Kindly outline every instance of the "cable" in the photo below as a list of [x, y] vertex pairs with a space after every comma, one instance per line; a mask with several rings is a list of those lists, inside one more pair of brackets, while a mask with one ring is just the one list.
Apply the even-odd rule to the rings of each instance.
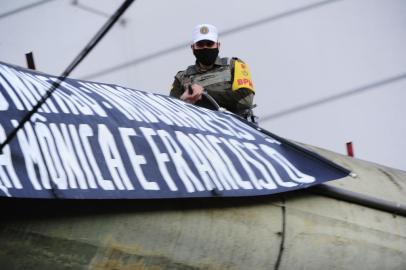
[[[78, 0], [73, 0], [71, 4], [76, 7], [88, 12], [104, 17], [110, 17], [110, 14], [109, 14], [105, 12], [94, 8], [90, 6], [85, 5], [81, 3], [80, 4]], [[126, 22], [126, 20], [125, 18], [121, 18], [119, 21], [122, 26], [125, 26]]]
[[44, 1], [40, 1], [21, 7], [16, 9], [2, 14], [0, 14], [0, 19], [2, 19], [9, 16], [19, 13], [24, 11], [41, 5], [50, 2], [54, 0], [42, 0]]
[[80, 79], [87, 80], [117, 71], [118, 70], [126, 68], [130, 66], [136, 65], [140, 63], [145, 62], [152, 59], [157, 58], [182, 49], [185, 49], [191, 43], [183, 43], [185, 44], [176, 45], [172, 47], [141, 57], [121, 64], [112, 67], [93, 73], [86, 75], [80, 78]]
[[393, 83], [402, 80], [406, 79], [406, 73], [398, 75], [384, 79], [380, 81], [375, 82], [353, 89], [344, 92], [339, 94], [334, 95], [314, 101], [297, 106], [275, 113], [260, 117], [261, 123], [267, 121], [282, 117], [291, 114], [311, 108], [317, 106], [327, 103], [335, 101], [339, 99], [345, 98], [352, 95], [358, 94], [362, 92], [365, 92], [384, 85]]
[[[282, 19], [325, 6], [343, 0], [328, 0], [326, 1], [322, 1], [294, 9], [274, 15], [252, 22], [229, 29], [222, 32], [220, 34], [221, 37], [232, 35], [236, 33], [268, 23]], [[143, 56], [139, 58], [128, 61], [124, 63], [101, 70], [81, 77], [81, 79], [87, 80], [114, 72], [131, 66], [134, 66], [147, 61], [187, 48], [190, 42], [186, 42]]]
[[246, 30], [250, 28], [256, 27], [270, 22], [275, 21], [289, 17], [315, 9], [334, 3], [338, 2], [343, 0], [328, 0], [326, 1], [322, 1], [318, 2], [308, 5], [297, 8], [287, 11], [265, 18], [240, 26], [230, 29], [220, 33], [220, 36], [225, 36], [229, 35]]
[[25, 115], [19, 123], [17, 127], [13, 129], [11, 133], [7, 135], [6, 139], [0, 146], [0, 153], [2, 153], [3, 148], [15, 137], [17, 133], [30, 119], [38, 110], [66, 78], [74, 69], [88, 54], [92, 50], [111, 28], [120, 17], [135, 0], [126, 0], [108, 20], [73, 61], [71, 63], [46, 92], [32, 109], [32, 110]]

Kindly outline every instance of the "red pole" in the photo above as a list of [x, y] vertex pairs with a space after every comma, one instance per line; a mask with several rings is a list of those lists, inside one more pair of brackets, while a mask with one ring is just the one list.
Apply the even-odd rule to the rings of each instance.
[[353, 146], [352, 142], [348, 142], [346, 143], [347, 151], [347, 155], [351, 157], [354, 157]]

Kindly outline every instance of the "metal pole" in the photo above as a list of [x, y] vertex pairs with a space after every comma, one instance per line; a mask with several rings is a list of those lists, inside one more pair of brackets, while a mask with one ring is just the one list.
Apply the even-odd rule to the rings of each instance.
[[406, 205], [401, 203], [390, 201], [385, 200], [359, 193], [337, 187], [325, 184], [320, 184], [309, 189], [309, 191], [318, 194], [349, 202], [364, 206], [375, 209], [406, 217]]
[[351, 157], [354, 157], [353, 145], [352, 142], [347, 142], [346, 145], [347, 151], [347, 155]]
[[29, 69], [36, 70], [33, 54], [33, 52], [28, 52], [30, 53], [25, 54], [27, 63], [27, 66]]

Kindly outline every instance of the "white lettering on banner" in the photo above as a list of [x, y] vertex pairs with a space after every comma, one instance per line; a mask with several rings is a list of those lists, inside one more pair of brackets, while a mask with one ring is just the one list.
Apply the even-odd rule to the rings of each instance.
[[[272, 181], [272, 179], [265, 166], [257, 160], [249, 155], [248, 154], [245, 150], [245, 148], [256, 146], [250, 143], [245, 143], [244, 145], [240, 142], [233, 139], [229, 141], [231, 142], [231, 143], [244, 158], [255, 167], [257, 168], [257, 169], [261, 174], [263, 178], [260, 178], [254, 177], [250, 179], [257, 188], [258, 189], [262, 189], [262, 187], [266, 188], [267, 189], [275, 189], [278, 187]], [[258, 188], [259, 185], [261, 188]]]
[[[8, 110], [9, 106], [9, 104], [3, 94], [0, 91], [0, 111], [4, 111]], [[4, 84], [1, 82], [4, 81], [0, 75], [0, 84]]]
[[264, 170], [263, 165], [257, 162], [253, 159], [242, 149], [241, 144], [241, 143], [233, 139], [229, 140], [229, 141], [236, 151], [240, 154], [243, 159], [243, 160], [247, 162], [246, 164], [243, 164], [243, 167], [246, 168], [250, 181], [254, 184], [255, 188], [260, 190], [264, 187], [259, 183], [265, 181], [262, 179], [258, 179], [257, 175], [255, 173], [248, 164], [249, 163], [250, 163], [259, 169], [260, 172], [263, 173], [265, 169]]
[[281, 142], [278, 141], [272, 138], [268, 137], [269, 138], [265, 138], [266, 141], [273, 144], [281, 145]]
[[224, 134], [230, 136], [235, 136], [237, 135], [232, 128], [222, 121], [216, 121], [220, 119], [218, 119], [214, 118], [211, 114], [205, 114], [200, 116], [205, 119], [206, 123], [212, 127], [217, 130], [222, 134]]
[[175, 125], [181, 127], [192, 127], [204, 131], [209, 131], [215, 133], [221, 132], [227, 135], [254, 141], [255, 137], [240, 126], [230, 124], [230, 116], [221, 116], [211, 113], [206, 113], [199, 109], [201, 111], [196, 111], [186, 107], [184, 103], [178, 104], [174, 101], [166, 99], [154, 94], [145, 94], [141, 92], [116, 86], [116, 87], [105, 85], [91, 83], [79, 82], [81, 89], [86, 89], [91, 90], [101, 96], [116, 107], [124, 116], [130, 120], [135, 120], [139, 122], [154, 123], [162, 122], [168, 125]]
[[134, 188], [128, 177], [114, 138], [112, 134], [109, 130], [106, 125], [100, 124], [98, 126], [98, 140], [108, 168], [113, 179], [114, 183], [119, 190], [123, 190], [125, 189], [130, 190], [134, 190]]
[[[126, 98], [122, 98], [114, 93], [114, 89], [110, 86], [98, 84], [81, 82], [77, 82], [82, 85], [81, 89], [87, 89], [91, 90], [101, 96], [118, 110], [129, 120], [135, 120], [139, 122], [144, 122], [148, 123], [151, 121], [146, 117], [150, 116], [150, 112], [144, 112], [140, 111], [129, 103]], [[157, 121], [156, 117], [154, 121]]]
[[179, 111], [175, 110], [175, 111], [171, 110], [166, 104], [159, 99], [157, 95], [153, 94], [151, 94], [145, 95], [145, 94], [133, 91], [133, 93], [136, 97], [144, 102], [154, 108], [159, 108], [159, 109], [165, 116], [169, 118], [172, 123], [168, 124], [180, 127], [191, 127], [192, 125], [190, 119], [185, 119], [184, 115]]
[[[31, 110], [34, 105], [41, 99], [52, 86], [52, 82], [59, 80], [54, 77], [47, 77], [39, 75], [34, 75], [24, 72], [16, 70], [12, 68], [0, 65], [0, 83], [4, 88], [18, 110]], [[52, 97], [45, 102], [38, 111], [46, 113], [59, 113], [53, 101], [54, 100], [61, 110], [62, 112], [66, 113], [88, 115], [97, 115], [105, 118], [107, 115], [103, 109], [97, 102], [75, 87], [66, 82], [62, 82], [58, 90], [53, 93]], [[0, 111], [3, 107], [2, 103], [0, 98]], [[63, 92], [62, 87], [65, 91], [69, 91], [69, 93]], [[9, 87], [12, 83], [13, 88]], [[7, 83], [8, 80], [11, 84]]]
[[198, 163], [198, 169], [202, 177], [207, 177], [207, 181], [213, 183], [219, 191], [220, 190], [224, 190], [225, 189], [229, 191], [230, 187], [227, 182], [225, 183], [227, 186], [223, 185], [225, 184], [220, 181], [221, 180], [218, 176], [210, 160], [211, 158], [210, 156], [206, 155], [205, 156], [204, 147], [200, 141], [195, 137], [195, 134], [188, 134], [189, 140], [190, 138], [192, 142], [195, 142], [195, 144], [198, 150], [196, 153], [197, 155], [200, 159], [200, 163]]
[[280, 165], [281, 165], [291, 179], [296, 182], [301, 183], [311, 183], [315, 181], [316, 179], [312, 176], [303, 173], [299, 171], [296, 167], [277, 151], [274, 149], [266, 145], [262, 144], [261, 143], [260, 147], [267, 155], [273, 159]]
[[238, 135], [238, 139], [239, 138], [247, 140], [252, 141], [256, 140], [255, 136], [252, 134], [255, 133], [259, 134], [258, 133], [262, 136], [263, 136], [263, 134], [252, 128], [249, 125], [245, 124], [241, 121], [232, 116], [228, 115], [228, 121], [229, 119], [228, 125], [232, 126], [236, 131]]
[[8, 189], [1, 181], [1, 178], [0, 180], [0, 191], [1, 191], [8, 197], [12, 197]]
[[147, 119], [146, 122], [149, 123], [158, 123], [159, 121], [159, 117], [152, 112], [148, 107], [146, 107], [139, 103], [134, 103], [130, 93], [127, 95], [123, 95], [122, 92], [124, 88], [117, 86], [115, 86], [115, 88], [105, 85], [101, 85], [105, 93], [110, 96], [114, 95], [114, 96], [118, 97], [129, 106], [136, 108], [143, 116], [143, 117]]
[[[18, 110], [23, 108], [22, 105], [14, 91], [5, 79], [1, 76], [0, 77], [0, 83], [3, 88], [7, 93]], [[4, 106], [4, 110], [8, 108], [9, 106], [7, 102], [7, 105], [2, 105], [3, 108]], [[0, 71], [1, 73], [1, 69], [5, 67], [0, 66]], [[1, 94], [3, 96], [4, 100], [5, 101], [6, 101], [3, 95]]]
[[[182, 146], [188, 154], [192, 160], [194, 168], [195, 166], [201, 178], [202, 179], [207, 190], [213, 190], [215, 183], [213, 183], [215, 176], [214, 171], [206, 157], [203, 155], [201, 151], [191, 139], [185, 134], [179, 131], [175, 131], [178, 142], [182, 142]], [[217, 182], [216, 188], [223, 191], [223, 187]]]
[[95, 114], [101, 117], [107, 117], [105, 110], [101, 107], [99, 103], [86, 94], [82, 92], [82, 90], [71, 85], [67, 82], [66, 81], [61, 83], [61, 86], [66, 89], [70, 91], [71, 94], [67, 97], [73, 100], [77, 105], [78, 103], [79, 110], [85, 115], [95, 115]]
[[137, 136], [136, 132], [131, 128], [118, 128], [123, 142], [127, 152], [134, 171], [143, 189], [148, 190], [160, 190], [160, 188], [156, 182], [152, 181], [148, 181], [145, 176], [141, 167], [141, 165], [146, 165], [147, 163], [145, 157], [141, 155], [136, 154], [133, 144], [131, 142], [130, 136]]
[[94, 173], [96, 177], [97, 182], [100, 187], [105, 190], [113, 190], [115, 189], [113, 184], [111, 180], [108, 180], [104, 179], [93, 153], [92, 150], [90, 143], [88, 138], [93, 136], [93, 132], [90, 126], [85, 124], [81, 124], [80, 126], [79, 124], [79, 133], [81, 141], [85, 150], [85, 153], [88, 159]]
[[56, 149], [55, 142], [51, 133], [48, 127], [43, 123], [35, 123], [35, 130], [40, 147], [46, 162], [47, 167], [50, 175], [51, 181], [56, 184], [57, 187], [62, 190], [67, 189], [68, 185], [67, 184], [67, 178], [66, 173], [62, 166], [60, 158]]
[[194, 136], [189, 134], [189, 136], [201, 150], [202, 153], [207, 157], [213, 168], [215, 172], [217, 177], [220, 181], [226, 190], [234, 189], [238, 189], [237, 185], [233, 179], [232, 175], [227, 166], [220, 155], [216, 150], [208, 141], [202, 134], [197, 134]]
[[[81, 94], [79, 89], [72, 86], [65, 81], [61, 83], [57, 90], [53, 92], [51, 99], [47, 100], [46, 104], [48, 104], [48, 100], [55, 100], [63, 113], [69, 114], [80, 115], [78, 114], [87, 115], [93, 115], [97, 114], [98, 116], [105, 117], [106, 113], [97, 102], [93, 100], [88, 96], [84, 97], [86, 95], [82, 93]], [[39, 75], [31, 76], [31, 78], [36, 80], [40, 83], [46, 86], [46, 90], [49, 90], [54, 82], [59, 80], [58, 78], [52, 77], [47, 77]], [[64, 92], [64, 90], [70, 92], [70, 94]]]
[[[28, 75], [23, 72], [21, 72], [15, 71], [15, 75], [19, 76], [15, 78], [15, 81], [20, 81], [21, 79], [21, 85], [17, 84], [19, 87], [13, 89], [15, 89], [17, 94], [20, 98], [24, 104], [24, 106], [27, 110], [31, 110], [41, 98], [40, 94], [37, 92], [40, 91], [31, 82], [31, 78], [27, 76]], [[39, 108], [38, 112], [44, 112], [49, 113], [50, 111], [47, 105], [45, 104], [40, 108]], [[46, 89], [42, 89], [42, 93], [43, 91], [45, 94]], [[43, 88], [41, 84], [39, 89]], [[17, 85], [13, 84], [14, 88]]]
[[155, 119], [158, 119], [167, 125], [173, 125], [173, 121], [167, 116], [171, 114], [169, 114], [163, 110], [161, 106], [158, 105], [156, 106], [153, 105], [150, 100], [146, 101], [140, 98], [142, 96], [141, 92], [137, 92], [133, 90], [127, 89], [120, 87], [116, 86], [115, 88], [116, 90], [114, 94], [122, 96], [120, 97], [129, 101], [127, 102], [130, 102], [132, 106], [134, 106], [140, 110], [143, 111], [150, 112], [152, 116], [153, 114], [152, 122], [155, 122]]
[[[0, 82], [4, 89], [5, 89], [7, 93], [10, 97], [17, 109], [22, 110], [24, 109], [23, 105], [20, 100], [18, 96], [17, 97], [18, 88], [25, 88], [25, 87], [21, 81], [12, 70], [12, 69], [2, 65], [0, 65], [0, 74], [3, 76], [0, 76]], [[13, 83], [9, 84], [8, 81]], [[13, 87], [10, 86], [12, 85]]]
[[[30, 93], [31, 91], [35, 97], [35, 100], [39, 101], [41, 98], [51, 86], [52, 85], [47, 82], [45, 82], [37, 78], [42, 76], [34, 75], [27, 73], [19, 72], [18, 74], [20, 75], [29, 89]], [[59, 113], [55, 105], [51, 99], [47, 99], [47, 101], [43, 104], [39, 110], [39, 112], [51, 113]]]
[[211, 119], [212, 121], [208, 120], [209, 125], [210, 124], [224, 134], [229, 134], [240, 139], [253, 140], [255, 140], [255, 138], [252, 134], [247, 132], [243, 129], [239, 128], [239, 125], [234, 124], [238, 121], [232, 118], [232, 116], [220, 115], [214, 113], [210, 113], [205, 116], [203, 116], [207, 119]]
[[219, 138], [213, 135], [208, 135], [207, 138], [210, 142], [211, 144], [217, 151], [220, 155], [224, 161], [230, 173], [230, 175], [229, 175], [233, 181], [235, 181], [237, 185], [241, 188], [246, 189], [251, 189], [253, 188], [251, 184], [247, 181], [242, 180], [241, 175], [240, 175], [230, 159], [224, 151], [219, 145], [223, 143], [219, 140]]
[[[77, 188], [79, 183], [80, 189], [87, 189], [87, 180], [91, 188], [97, 188], [94, 178], [85, 156], [88, 158], [96, 177], [98, 183], [104, 190], [113, 190], [114, 187], [111, 180], [104, 180], [94, 156], [89, 141], [89, 137], [93, 136], [93, 132], [90, 126], [83, 124], [79, 126], [80, 139], [83, 145], [84, 151], [82, 150], [77, 132], [72, 124], [69, 129], [76, 148], [73, 147], [65, 124], [60, 124], [60, 130], [56, 124], [50, 124], [49, 128], [45, 123], [37, 122], [33, 129], [30, 123], [27, 123], [24, 129], [17, 134], [22, 152], [24, 157], [29, 178], [34, 188], [38, 191], [42, 189], [36, 174], [35, 166], [38, 166], [43, 187], [47, 189], [51, 189], [50, 179], [55, 183], [58, 189]], [[99, 125], [99, 142], [106, 161], [107, 166], [118, 189], [122, 189], [133, 190], [134, 189], [128, 177], [111, 133], [107, 129], [104, 125]], [[86, 179], [80, 166], [81, 165], [86, 173]], [[18, 125], [17, 121], [13, 120], [12, 122], [14, 126]], [[80, 158], [80, 164], [76, 156], [75, 151]]]
[[254, 154], [255, 158], [253, 158], [247, 155], [248, 159], [247, 160], [257, 168], [261, 173], [264, 178], [258, 179], [259, 184], [265, 188], [268, 189], [276, 189], [277, 187], [275, 183], [273, 181], [271, 176], [266, 168], [262, 163], [257, 160], [258, 156], [256, 155], [254, 150], [259, 149], [254, 144], [250, 143], [246, 143], [242, 144], [239, 142], [237, 142], [239, 146], [243, 145], [246, 149], [250, 150], [251, 153]]
[[59, 91], [54, 91], [52, 97], [58, 105], [63, 113], [68, 114], [72, 114], [77, 115], [80, 113], [79, 112], [75, 104], [70, 100], [69, 100], [67, 95]]
[[[65, 81], [61, 85], [58, 90], [54, 92], [52, 96], [39, 110], [39, 112], [51, 113], [59, 113], [54, 104], [55, 103], [63, 113], [78, 115], [97, 115], [103, 117], [108, 116], [102, 107], [86, 93], [92, 92], [101, 96], [111, 103], [129, 119], [151, 123], [155, 123], [162, 122], [168, 125], [176, 125], [182, 127], [193, 127], [203, 131], [209, 131], [214, 133], [221, 132], [227, 135], [250, 140], [255, 140], [253, 136], [238, 125], [230, 124], [230, 115], [226, 117], [211, 113], [207, 113], [200, 109], [190, 109], [186, 104], [163, 98], [150, 93], [148, 94], [117, 86], [115, 87], [101, 84], [82, 82], [78, 82], [82, 87], [77, 88]], [[0, 77], [9, 96], [19, 110], [30, 110], [52, 85], [52, 82], [58, 79], [54, 77], [47, 77], [40, 75], [35, 75], [15, 70], [5, 66], [1, 66], [0, 70], [3, 76], [13, 82], [13, 86], [16, 91], [10, 88], [8, 83]], [[6, 108], [7, 103], [2, 102], [5, 104], [2, 108]], [[177, 108], [175, 112], [173, 108]]]
[[166, 163], [170, 161], [167, 153], [161, 152], [157, 145], [152, 137], [157, 135], [154, 129], [148, 128], [140, 127], [140, 129], [148, 143], [153, 153], [155, 158], [158, 165], [158, 167], [164, 179], [171, 191], [177, 191], [178, 189], [173, 180], [169, 172], [168, 171]]
[[[17, 134], [18, 139], [21, 151], [22, 151], [25, 162], [28, 177], [32, 185], [35, 190], [42, 190], [42, 188], [42, 186], [47, 189], [51, 189], [47, 170], [40, 149], [36, 136], [32, 127], [31, 123], [27, 122], [24, 126], [24, 128], [19, 130]], [[39, 173], [39, 178], [41, 179], [42, 185], [40, 184], [39, 180], [35, 169], [37, 166]], [[11, 120], [14, 127], [18, 127], [18, 122], [15, 120]]]
[[164, 130], [158, 130], [158, 134], [165, 146], [174, 164], [177, 171], [179, 177], [185, 186], [188, 193], [195, 192], [195, 187], [199, 191], [205, 191], [204, 187], [199, 180], [192, 171], [185, 160], [182, 155], [182, 151], [174, 138], [172, 138], [168, 132]]
[[165, 98], [161, 96], [149, 93], [147, 97], [154, 100], [163, 106], [167, 107], [170, 114], [174, 114], [174, 118], [181, 119], [182, 123], [187, 127], [191, 127], [202, 131], [206, 131], [214, 133], [218, 133], [216, 130], [207, 125], [207, 123], [201, 118], [199, 113], [189, 109], [184, 102], [174, 98]]
[[62, 109], [63, 112], [68, 114], [69, 113], [76, 115], [77, 115], [81, 114], [79, 112], [83, 113], [85, 115], [89, 113], [89, 111], [85, 109], [81, 111], [80, 112], [81, 106], [76, 101], [70, 98], [70, 96], [65, 93], [61, 91], [55, 91], [52, 96], [56, 101]]
[[[22, 189], [22, 186], [20, 181], [16, 173], [12, 162], [11, 153], [9, 145], [6, 145], [0, 154], [0, 185], [4, 186], [7, 188], [11, 188]], [[2, 126], [0, 124], [0, 142], [2, 142], [6, 139], [6, 135], [4, 130]]]
[[[300, 171], [290, 162], [274, 149], [264, 144], [259, 145], [211, 135], [195, 134], [186, 134], [180, 131], [175, 131], [176, 138], [172, 137], [166, 130], [154, 130], [150, 128], [141, 127], [140, 131], [151, 149], [162, 177], [172, 192], [178, 190], [167, 167], [173, 165], [180, 180], [188, 193], [215, 189], [222, 190], [255, 189], [275, 189], [279, 186], [286, 187], [293, 187], [299, 184], [315, 182], [315, 178]], [[97, 188], [94, 178], [103, 190], [135, 190], [129, 178], [115, 140], [110, 130], [104, 124], [99, 124], [97, 141], [112, 179], [108, 180], [104, 179], [101, 172], [91, 147], [90, 140], [95, 134], [89, 125], [83, 124], [79, 125], [79, 135], [74, 125], [59, 124], [52, 123], [48, 126], [41, 122], [36, 122], [33, 127], [29, 122], [17, 135], [24, 158], [29, 178], [35, 190], [52, 189], [51, 181], [61, 190], [78, 188], [82, 189]], [[120, 136], [140, 185], [145, 190], [161, 190], [157, 181], [147, 180], [141, 166], [148, 164], [145, 156], [136, 153], [131, 137], [139, 136], [133, 128], [119, 128]], [[6, 147], [4, 153], [0, 157], [0, 190], [2, 185], [7, 188], [23, 188], [13, 168], [10, 155]], [[238, 171], [223, 149], [228, 149], [237, 159], [243, 169], [248, 180], [242, 180], [243, 173]], [[284, 170], [289, 178], [296, 182], [283, 181], [272, 163], [262, 155], [265, 155], [271, 159]], [[188, 165], [182, 149], [187, 153], [192, 162]], [[0, 139], [5, 136], [4, 130], [0, 128]], [[12, 125], [17, 126], [17, 121], [12, 120]], [[8, 178], [3, 167], [7, 170]]]
[[255, 128], [254, 128], [240, 120], [235, 117], [228, 115], [228, 118], [232, 121], [230, 121], [229, 125], [233, 126], [238, 132], [241, 137], [242, 138], [248, 140], [256, 140], [253, 134], [253, 133], [261, 137], [266, 138], [267, 136], [262, 133]]
[[[0, 82], [3, 86], [9, 96], [18, 110], [30, 110], [40, 99], [42, 94], [46, 92], [46, 86], [37, 83], [35, 79], [33, 80], [33, 76], [23, 72], [18, 71], [14, 69], [4, 66], [0, 66], [0, 73], [4, 78], [3, 80], [0, 75]], [[39, 112], [50, 112], [50, 107], [46, 103], [39, 110]], [[51, 106], [51, 109], [55, 109], [53, 112], [57, 112], [56, 109]], [[9, 87], [13, 84], [13, 88]], [[5, 82], [9, 81], [10, 83]], [[52, 102], [49, 103], [52, 105]]]
[[[232, 145], [224, 138], [220, 138], [220, 139], [223, 143], [223, 144], [227, 146], [229, 150], [233, 152], [233, 153], [237, 158], [247, 174], [248, 178], [252, 181], [252, 179], [256, 179], [255, 173], [252, 170], [247, 162], [241, 154], [235, 149], [233, 145]], [[243, 181], [246, 183], [247, 189], [253, 189], [253, 186], [246, 180], [247, 181]], [[258, 184], [257, 186], [255, 182], [254, 184], [255, 188], [257, 188]]]
[[[184, 113], [188, 116], [194, 116], [204, 123], [205, 129], [210, 131], [214, 133], [221, 133], [230, 136], [236, 137], [240, 139], [255, 140], [255, 137], [250, 133], [246, 131], [247, 127], [241, 128], [242, 126], [240, 122], [239, 125], [234, 124], [239, 120], [235, 120], [232, 116], [224, 114], [222, 115], [213, 112], [207, 109], [203, 109], [198, 107], [189, 105], [189, 107], [186, 106], [189, 104], [182, 104], [182, 101], [173, 99], [172, 101], [178, 103], [180, 107], [185, 109]], [[252, 132], [252, 127], [247, 128]]]
[[92, 171], [88, 162], [79, 138], [78, 131], [74, 125], [70, 124], [69, 126], [68, 124], [69, 130], [69, 132], [72, 138], [72, 141], [75, 147], [75, 151], [80, 161], [80, 164], [83, 169], [88, 184], [90, 188], [95, 189], [97, 188], [97, 186], [94, 175], [93, 175]]
[[[95, 101], [85, 94], [80, 92], [81, 90], [69, 84], [69, 83], [65, 81], [60, 83], [58, 90], [53, 93], [53, 97], [59, 97], [58, 102], [64, 101], [69, 108], [70, 109], [66, 110], [75, 115], [80, 115], [78, 114], [87, 115], [96, 115], [103, 117], [108, 116], [101, 106]], [[38, 76], [40, 78], [44, 81], [49, 80], [54, 83], [59, 81], [58, 78], [49, 77], [51, 78], [42, 77]], [[67, 109], [63, 103], [64, 110]]]
[[[4, 78], [10, 82], [12, 82], [13, 90], [19, 97], [22, 102], [27, 109], [31, 109], [33, 105], [31, 104], [36, 102], [34, 101], [36, 100], [32, 100], [32, 94], [30, 93], [23, 82], [17, 75], [17, 71], [14, 70], [10, 68], [2, 66], [3, 67], [0, 67], [3, 77], [4, 75], [6, 77]], [[25, 94], [29, 95], [31, 98], [27, 98]]]
[[268, 180], [268, 183], [262, 183], [262, 184], [265, 188], [267, 185], [269, 189], [273, 189], [271, 188], [275, 186], [275, 184], [273, 180], [280, 186], [285, 187], [292, 187], [297, 186], [297, 184], [293, 182], [288, 181], [284, 182], [281, 178], [272, 164], [259, 153], [257, 152], [259, 149], [256, 145], [249, 143], [244, 143], [244, 146], [254, 155], [257, 160], [262, 162], [269, 171], [271, 175], [271, 178], [264, 180]]
[[181, 127], [191, 127], [191, 121], [183, 116], [179, 110], [172, 111], [167, 105], [159, 99], [157, 98], [158, 96], [154, 94], [148, 93], [147, 94], [140, 92], [133, 91], [133, 95], [144, 102], [145, 104], [149, 104], [152, 108], [159, 108], [159, 109], [165, 116], [169, 118], [172, 123], [169, 125], [173, 125]]
[[138, 100], [142, 100], [144, 104], [151, 108], [155, 110], [158, 109], [166, 116], [170, 118], [174, 125], [181, 127], [190, 127], [195, 128], [199, 130], [212, 132], [217, 133], [217, 131], [209, 127], [208, 126], [201, 117], [201, 111], [199, 115], [190, 110], [188, 110], [184, 103], [180, 105], [172, 102], [173, 98], [164, 98], [155, 94], [149, 93], [145, 93], [128, 89], [130, 95], [135, 96]]
[[60, 130], [55, 123], [51, 123], [49, 126], [59, 153], [61, 156], [61, 160], [66, 172], [70, 188], [77, 188], [79, 183], [80, 189], [88, 189], [83, 172], [79, 164], [79, 162], [76, 156], [75, 150], [73, 147], [72, 142], [69, 136], [67, 128], [65, 124], [60, 124]]
[[[129, 177], [135, 175], [142, 189], [150, 191], [160, 191], [167, 188], [171, 191], [177, 191], [183, 185], [182, 189], [189, 193], [199, 192], [216, 189], [221, 190], [273, 190], [279, 187], [290, 188], [315, 182], [315, 177], [304, 173], [273, 147], [282, 143], [272, 138], [268, 137], [230, 115], [212, 112], [206, 109], [197, 108], [178, 100], [117, 86], [76, 81], [67, 79], [39, 110], [39, 114], [34, 116], [17, 134], [29, 181], [35, 190], [58, 188], [62, 190], [70, 189], [135, 190], [134, 184]], [[0, 111], [12, 110], [31, 110], [58, 78], [34, 74], [0, 65]], [[112, 130], [104, 123], [96, 122], [97, 130], [86, 124], [69, 124], [56, 115], [56, 123], [48, 123], [43, 114], [69, 114], [87, 116], [107, 117], [107, 111], [99, 104], [100, 100], [113, 116], [119, 116], [108, 123], [125, 125]], [[10, 147], [6, 146], [0, 156], [0, 191], [9, 194], [8, 188], [22, 189], [22, 185], [14, 167]], [[131, 127], [131, 121], [124, 122], [120, 116], [148, 124], [143, 126]], [[0, 141], [4, 139], [6, 132], [0, 124]], [[75, 123], [81, 119], [86, 122], [91, 118], [68, 118]], [[17, 120], [11, 120], [12, 126], [17, 127]], [[146, 157], [152, 152], [153, 157], [150, 161]], [[184, 129], [172, 129], [167, 126], [175, 126]], [[157, 172], [149, 174], [146, 170], [155, 170]], [[260, 136], [261, 143], [253, 142]], [[126, 167], [126, 161], [132, 166]]]

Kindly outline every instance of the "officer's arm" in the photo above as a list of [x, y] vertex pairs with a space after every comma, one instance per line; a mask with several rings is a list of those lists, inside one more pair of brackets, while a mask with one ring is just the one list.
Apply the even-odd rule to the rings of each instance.
[[232, 82], [231, 89], [225, 89], [225, 91], [214, 93], [212, 93], [213, 97], [217, 100], [220, 105], [234, 112], [239, 113], [252, 107], [254, 94], [255, 92], [250, 73], [248, 65], [241, 60], [237, 58], [233, 58], [231, 62]]
[[170, 96], [178, 98], [183, 94], [184, 90], [184, 89], [179, 80], [176, 76], [173, 83], [170, 92]]
[[252, 108], [255, 91], [252, 81], [251, 74], [248, 65], [241, 60], [237, 58], [233, 58], [231, 63], [232, 67], [232, 91], [236, 95], [240, 97], [236, 104], [236, 110], [240, 112]]

